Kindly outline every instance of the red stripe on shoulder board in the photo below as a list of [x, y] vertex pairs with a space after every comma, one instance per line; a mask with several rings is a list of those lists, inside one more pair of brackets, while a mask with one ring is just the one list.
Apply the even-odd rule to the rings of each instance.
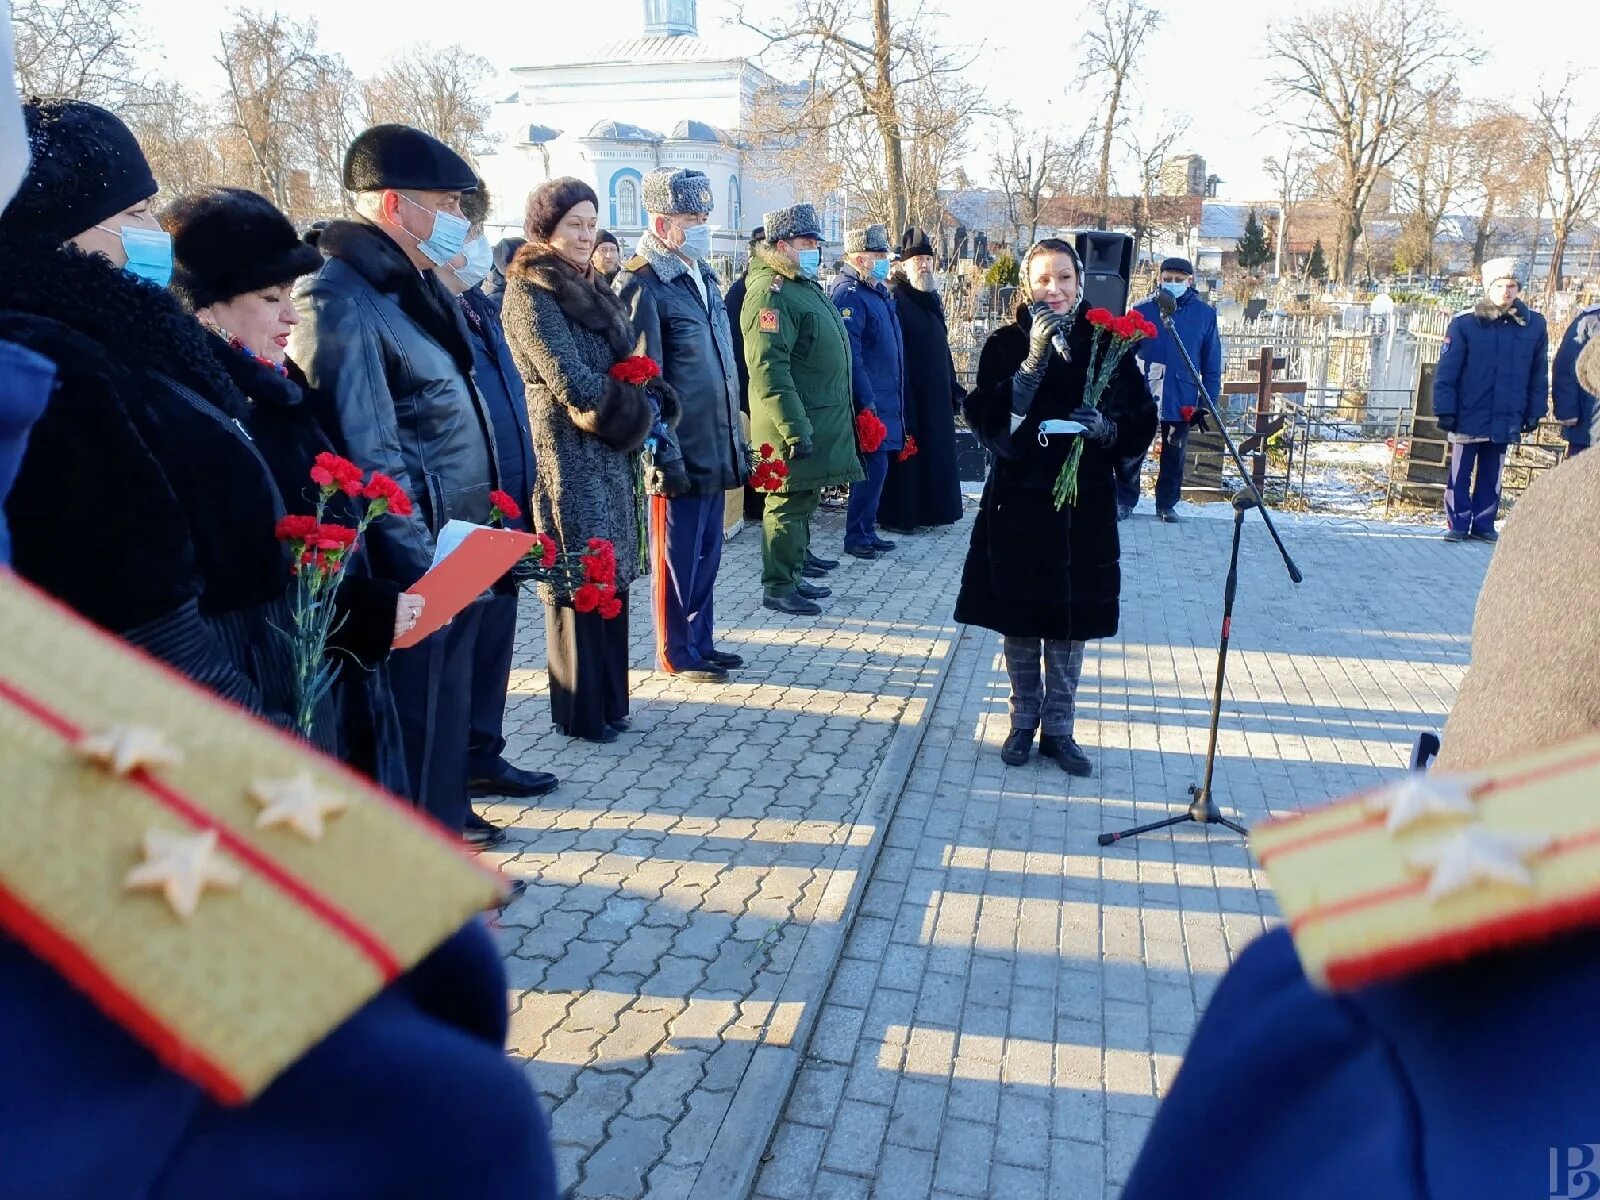
[[83, 948], [31, 909], [22, 899], [0, 883], [0, 924], [40, 959], [52, 966], [110, 1018], [135, 1036], [166, 1066], [203, 1088], [220, 1103], [237, 1106], [249, 1099], [245, 1087], [226, 1069], [184, 1039], [105, 972]]

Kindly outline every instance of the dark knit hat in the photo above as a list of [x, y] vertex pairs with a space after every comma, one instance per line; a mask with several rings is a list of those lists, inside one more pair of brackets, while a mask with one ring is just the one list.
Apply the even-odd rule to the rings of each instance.
[[801, 237], [822, 238], [823, 234], [821, 223], [814, 206], [806, 202], [764, 214], [763, 225], [767, 234], [767, 240], [774, 243]]
[[602, 245], [609, 244], [618, 247], [620, 252], [620, 244], [615, 236], [609, 230], [601, 229], [596, 236], [595, 247], [597, 249]]
[[469, 192], [477, 186], [477, 177], [472, 168], [460, 155], [431, 135], [404, 125], [384, 124], [371, 127], [356, 137], [346, 153], [343, 170], [343, 184], [349, 191], [360, 193], [388, 189], [451, 192]]
[[290, 221], [266, 198], [242, 188], [217, 188], [177, 199], [162, 215], [161, 224], [173, 237], [174, 271], [169, 288], [193, 311], [260, 289], [285, 285], [320, 268], [323, 256], [299, 237]]
[[908, 228], [902, 236], [899, 254], [901, 259], [920, 256], [934, 256], [935, 252], [932, 246], [927, 231], [915, 228]]
[[710, 215], [714, 206], [712, 190], [709, 178], [704, 172], [686, 168], [658, 168], [645, 175], [642, 186], [642, 195], [645, 212], [655, 215]]
[[529, 195], [526, 207], [524, 231], [530, 241], [546, 242], [564, 216], [580, 203], [587, 201], [595, 205], [598, 212], [599, 201], [594, 189], [582, 180], [570, 176], [547, 181]]
[[1169, 271], [1181, 272], [1190, 276], [1194, 275], [1193, 267], [1190, 261], [1184, 258], [1173, 256], [1162, 260], [1159, 270], [1164, 272]]
[[80, 100], [32, 100], [23, 108], [31, 156], [30, 167], [11, 203], [0, 217], [0, 235], [14, 244], [41, 247], [61, 244], [156, 194], [158, 186], [138, 142], [125, 124], [106, 109]]
[[844, 247], [846, 254], [870, 252], [882, 252], [887, 253], [890, 249], [888, 234], [886, 228], [880, 224], [874, 224], [861, 229], [846, 231]]

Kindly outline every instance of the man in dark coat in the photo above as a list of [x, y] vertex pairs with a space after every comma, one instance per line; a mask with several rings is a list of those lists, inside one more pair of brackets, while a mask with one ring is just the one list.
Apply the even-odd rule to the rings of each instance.
[[[1178, 523], [1175, 507], [1181, 499], [1187, 440], [1191, 423], [1201, 424], [1206, 420], [1196, 384], [1182, 353], [1200, 370], [1207, 395], [1219, 399], [1224, 355], [1215, 311], [1193, 288], [1193, 268], [1187, 259], [1172, 257], [1161, 262], [1160, 287], [1175, 297], [1178, 306], [1171, 320], [1184, 349], [1175, 346], [1153, 295], [1135, 306], [1135, 310], [1158, 328], [1157, 336], [1139, 342], [1135, 351], [1145, 372], [1147, 382], [1160, 407], [1161, 456], [1155, 494], [1156, 517], [1164, 523]], [[1118, 466], [1119, 517], [1125, 518], [1137, 507], [1144, 452]]]
[[879, 505], [891, 455], [903, 449], [905, 437], [904, 395], [905, 353], [898, 316], [887, 286], [890, 247], [885, 226], [875, 225], [845, 233], [846, 260], [832, 286], [831, 298], [840, 312], [850, 339], [853, 400], [857, 414], [874, 413], [888, 430], [877, 449], [862, 454], [866, 478], [850, 489], [844, 550], [851, 556], [870, 560], [893, 549], [895, 544], [878, 536], [876, 529]]
[[696, 170], [659, 168], [645, 177], [642, 189], [648, 224], [634, 255], [615, 278], [614, 289], [628, 307], [643, 353], [659, 363], [682, 408], [674, 434], [681, 455], [682, 473], [659, 472], [650, 500], [651, 567], [658, 670], [700, 682], [723, 682], [744, 660], [715, 648], [714, 591], [721, 561], [726, 493], [740, 486], [749, 474], [739, 407], [738, 371], [729, 319], [716, 274], [707, 262], [713, 194], [708, 177]]
[[[491, 267], [493, 254], [482, 231], [491, 200], [481, 180], [477, 189], [462, 196], [462, 214], [472, 223], [463, 255], [439, 270], [439, 279], [455, 298], [467, 325], [474, 358], [473, 378], [492, 420], [501, 487], [514, 501], [516, 514], [502, 513], [504, 527], [532, 533], [529, 511], [536, 468], [523, 385], [501, 327], [498, 307], [479, 288]], [[467, 771], [469, 796], [531, 798], [550, 793], [559, 781], [550, 773], [523, 769], [505, 761], [504, 717], [515, 642], [519, 594], [514, 572], [496, 583], [481, 605], [482, 615], [474, 650]], [[495, 845], [504, 838], [504, 833], [470, 810], [466, 823]]]
[[1511, 258], [1487, 261], [1482, 268], [1485, 296], [1475, 307], [1456, 316], [1448, 328], [1436, 372], [1433, 401], [1439, 427], [1450, 436], [1451, 456], [1445, 503], [1448, 526], [1444, 540], [1458, 542], [1471, 538], [1494, 542], [1501, 495], [1501, 472], [1508, 447], [1536, 429], [1547, 412], [1549, 399], [1548, 339], [1545, 318], [1520, 300], [1519, 270]]
[[597, 234], [591, 260], [593, 268], [608, 285], [614, 282], [621, 268], [620, 246], [615, 235], [608, 230], [600, 229]]
[[1561, 423], [1563, 435], [1569, 443], [1569, 457], [1590, 448], [1600, 432], [1600, 396], [1584, 386], [1577, 369], [1580, 356], [1588, 345], [1600, 337], [1600, 304], [1581, 310], [1570, 322], [1554, 357], [1551, 373], [1552, 396], [1554, 415]]
[[506, 273], [516, 253], [527, 240], [521, 237], [507, 237], [496, 243], [493, 249], [493, 261], [488, 278], [483, 282], [482, 289], [484, 294], [492, 303], [496, 312], [500, 312], [506, 284]]
[[944, 310], [935, 282], [933, 249], [924, 231], [911, 229], [902, 240], [901, 259], [904, 270], [890, 285], [901, 330], [905, 353], [905, 429], [908, 449], [891, 457], [878, 515], [879, 525], [891, 531], [910, 532], [919, 527], [950, 525], [959, 520], [964, 510], [956, 458], [954, 417], [966, 395], [956, 380]]
[[[407, 589], [432, 567], [436, 535], [451, 518], [481, 524], [490, 518], [489, 492], [499, 485], [492, 419], [473, 380], [474, 358], [466, 320], [434, 271], [463, 252], [470, 223], [460, 214], [461, 195], [477, 186], [477, 176], [463, 159], [435, 138], [405, 126], [379, 125], [357, 136], [345, 158], [344, 183], [356, 196], [360, 221], [331, 221], [317, 240], [326, 261], [319, 272], [298, 284], [294, 296], [303, 320], [291, 340], [290, 355], [302, 368], [354, 462], [395, 478], [412, 498], [415, 513], [409, 518], [387, 518], [371, 527], [368, 540], [375, 572]], [[391, 658], [391, 676], [404, 732], [413, 798], [452, 832], [463, 833], [469, 810], [467, 786], [473, 664], [483, 605], [474, 602], [441, 632]]]

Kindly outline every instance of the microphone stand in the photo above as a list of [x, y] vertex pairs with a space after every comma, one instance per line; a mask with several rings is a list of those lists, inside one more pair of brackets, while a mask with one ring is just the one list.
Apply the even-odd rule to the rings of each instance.
[[1303, 577], [1283, 543], [1204, 383], [1201, 375], [1173, 326], [1171, 316], [1176, 304], [1164, 292], [1157, 297], [1162, 321], [1195, 381], [1204, 410], [1211, 414], [1244, 481], [1244, 488], [1232, 498], [1234, 514], [1230, 561], [1225, 585], [1224, 606], [1211, 711], [1205, 769], [1202, 782], [1187, 789], [1192, 799], [1186, 813], [1126, 830], [1098, 835], [1098, 845], [1105, 847], [1129, 838], [1192, 821], [1203, 826], [1219, 825], [1247, 837], [1245, 826], [1222, 815], [1215, 802], [1212, 790], [1227, 659], [1231, 637], [1232, 615], [1238, 587], [1238, 563], [1245, 513], [1253, 508], [1259, 511], [1281, 555], [1292, 582], [1299, 585]]

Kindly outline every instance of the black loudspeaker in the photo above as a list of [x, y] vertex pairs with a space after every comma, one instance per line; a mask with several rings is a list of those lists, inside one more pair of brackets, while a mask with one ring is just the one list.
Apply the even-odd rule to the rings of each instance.
[[1100, 231], [1083, 231], [1075, 235], [1075, 247], [1084, 266], [1083, 292], [1089, 306], [1105, 308], [1118, 316], [1127, 310], [1134, 255], [1134, 240], [1126, 234]]

